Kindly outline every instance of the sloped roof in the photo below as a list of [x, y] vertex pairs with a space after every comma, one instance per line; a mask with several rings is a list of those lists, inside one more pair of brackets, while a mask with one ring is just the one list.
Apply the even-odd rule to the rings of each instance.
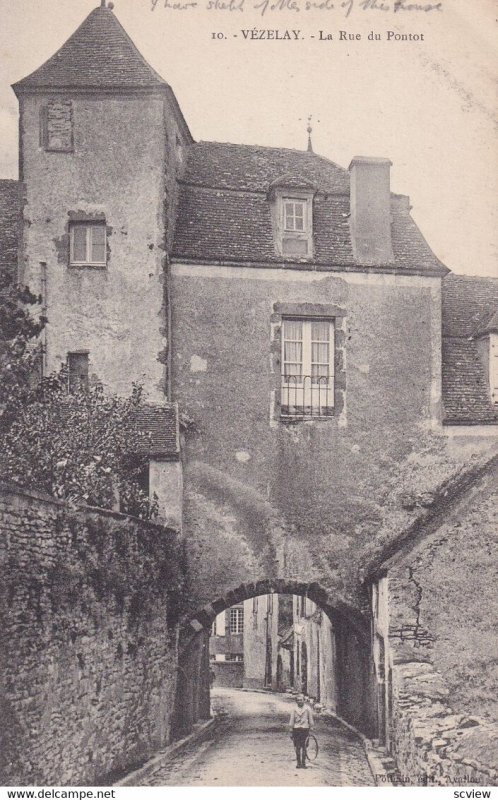
[[20, 206], [20, 183], [14, 180], [2, 179], [0, 183], [0, 289], [2, 284], [1, 276], [5, 274], [9, 276], [8, 282], [17, 271], [17, 260]]
[[[281, 266], [284, 260], [275, 250], [270, 203], [267, 198], [269, 189], [285, 175], [291, 175], [293, 185], [313, 186], [317, 189], [313, 210], [314, 258], [303, 262], [327, 269], [359, 266], [354, 257], [349, 220], [350, 208], [350, 178], [347, 170], [312, 152], [253, 146], [200, 142], [188, 147], [188, 160], [182, 181], [173, 254], [178, 259], [213, 261], [265, 262], [269, 265]], [[391, 267], [405, 271], [445, 273], [446, 269], [433, 253], [410, 215], [407, 198], [392, 195], [392, 235], [395, 260]]]
[[180, 451], [178, 417], [178, 409], [176, 404], [159, 405], [153, 404], [147, 404], [140, 407], [136, 413], [135, 418], [138, 430], [145, 435], [148, 440], [141, 451], [150, 457], [155, 457], [159, 459], [178, 460]]
[[228, 189], [266, 193], [271, 183], [284, 175], [292, 174], [294, 180], [300, 178], [306, 183], [331, 193], [349, 193], [349, 175], [348, 171], [332, 162], [311, 152], [288, 149], [210, 142], [198, 142], [189, 148], [187, 165], [183, 179], [185, 183], [189, 183], [214, 189]]
[[446, 277], [444, 282], [443, 303], [443, 336], [477, 336], [487, 330], [490, 323], [494, 320], [496, 325], [496, 316], [498, 312], [498, 279], [492, 278], [451, 274]]
[[16, 83], [13, 87], [16, 93], [27, 89], [69, 87], [95, 88], [112, 87], [134, 88], [167, 86], [166, 82], [156, 73], [139, 52], [111, 9], [105, 6], [100, 6], [92, 11], [75, 32], [49, 60], [28, 76]]
[[442, 365], [442, 386], [445, 424], [498, 424], [498, 406], [492, 403], [486, 371], [478, 350], [477, 338], [489, 330], [494, 329], [498, 322], [498, 279], [450, 274], [442, 281], [443, 360]]

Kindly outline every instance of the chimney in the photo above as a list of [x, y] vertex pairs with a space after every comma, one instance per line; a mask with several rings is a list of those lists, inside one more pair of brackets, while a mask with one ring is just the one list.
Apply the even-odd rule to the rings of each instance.
[[381, 158], [355, 157], [349, 166], [350, 176], [350, 219], [354, 257], [357, 262], [367, 265], [379, 265], [392, 262], [394, 258], [392, 247], [391, 228], [390, 168], [392, 164], [390, 160]]

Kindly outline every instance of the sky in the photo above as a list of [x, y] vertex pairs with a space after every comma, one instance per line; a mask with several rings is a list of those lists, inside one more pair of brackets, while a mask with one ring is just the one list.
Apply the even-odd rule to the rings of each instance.
[[[158, 0], [153, 9], [153, 0], [115, 0], [114, 11], [145, 58], [171, 84], [195, 139], [305, 149], [307, 117], [312, 114], [313, 150], [346, 168], [355, 155], [388, 157], [392, 161], [391, 190], [411, 196], [412, 214], [437, 256], [456, 273], [498, 276], [498, 157], [496, 131], [496, 0], [444, 0], [432, 3], [397, 0], [404, 6], [395, 12], [393, 0], [193, 0]], [[0, 177], [17, 177], [17, 101], [9, 85], [37, 68], [59, 48], [100, 0], [0, 0]], [[290, 39], [254, 38], [250, 31], [289, 31]], [[212, 7], [232, 3], [233, 10]], [[182, 9], [164, 6], [187, 5]]]

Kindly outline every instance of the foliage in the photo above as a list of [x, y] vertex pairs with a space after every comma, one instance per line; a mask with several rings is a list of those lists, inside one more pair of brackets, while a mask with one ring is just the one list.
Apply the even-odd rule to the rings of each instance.
[[143, 518], [149, 518], [157, 514], [157, 503], [149, 503], [147, 494], [140, 488], [140, 477], [148, 467], [147, 450], [147, 436], [137, 429], [136, 419], [142, 400], [142, 389], [135, 385], [129, 398], [107, 396], [100, 385], [68, 394], [67, 389], [67, 371], [64, 367], [59, 374], [46, 378], [24, 398], [24, 404], [18, 408], [15, 418], [1, 440], [0, 463], [4, 478], [27, 488], [32, 488], [47, 492], [57, 498], [111, 509], [117, 506], [118, 498], [121, 511]]
[[13, 275], [13, 269], [0, 268], [0, 431], [6, 431], [29, 393], [32, 376], [38, 371], [40, 348], [34, 344], [35, 337], [42, 331], [45, 320], [40, 316], [37, 320], [28, 308], [40, 301], [29, 289], [17, 285]]

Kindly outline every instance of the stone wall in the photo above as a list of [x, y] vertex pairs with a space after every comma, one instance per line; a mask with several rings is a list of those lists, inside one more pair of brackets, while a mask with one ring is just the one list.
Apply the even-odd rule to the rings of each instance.
[[379, 598], [385, 597], [388, 606], [377, 613], [377, 632], [382, 637], [387, 631], [386, 646], [385, 704], [388, 730], [387, 737], [403, 782], [411, 784], [427, 782], [439, 785], [467, 782], [495, 786], [498, 780], [498, 647], [494, 625], [498, 612], [496, 593], [497, 511], [498, 462], [495, 458], [426, 535], [405, 548], [388, 563]]
[[[319, 582], [332, 597], [358, 606], [358, 564], [362, 551], [381, 527], [386, 482], [397, 474], [400, 464], [437, 425], [440, 394], [440, 279], [411, 276], [364, 275], [246, 267], [225, 267], [172, 264], [173, 393], [189, 422], [185, 435], [185, 533], [195, 559], [197, 547], [203, 548], [195, 588], [197, 604], [205, 603], [244, 582], [274, 577]], [[328, 307], [336, 320], [336, 405], [334, 415], [319, 420], [290, 420], [280, 416], [281, 317], [284, 312], [307, 316]]]
[[219, 662], [211, 662], [211, 668], [214, 674], [214, 688], [221, 687], [241, 688], [244, 682], [243, 678], [244, 674], [244, 662]]
[[74, 784], [97, 783], [105, 776], [135, 766], [169, 741], [176, 680], [177, 633], [175, 619], [181, 582], [176, 533], [155, 524], [96, 509], [75, 509], [37, 493], [22, 493], [2, 485], [0, 495], [0, 551], [2, 563], [0, 647], [3, 663], [1, 773], [1, 784]]
[[[108, 391], [128, 395], [133, 381], [144, 384], [149, 400], [160, 403], [167, 392], [167, 349], [169, 333], [167, 286], [167, 252], [171, 242], [176, 206], [176, 174], [181, 168], [177, 126], [165, 95], [96, 94], [69, 93], [47, 109], [48, 98], [40, 94], [20, 97], [21, 178], [25, 186], [20, 267], [22, 278], [36, 294], [42, 290], [40, 261], [46, 263], [46, 299], [48, 323], [45, 329], [47, 371], [57, 370], [69, 352], [88, 351], [90, 380], [102, 382]], [[107, 233], [107, 266], [70, 266], [69, 222], [104, 219]], [[63, 111], [71, 128], [71, 147], [48, 148], [40, 147], [40, 124], [44, 113], [52, 113], [50, 127], [55, 142], [55, 112], [60, 127]]]

